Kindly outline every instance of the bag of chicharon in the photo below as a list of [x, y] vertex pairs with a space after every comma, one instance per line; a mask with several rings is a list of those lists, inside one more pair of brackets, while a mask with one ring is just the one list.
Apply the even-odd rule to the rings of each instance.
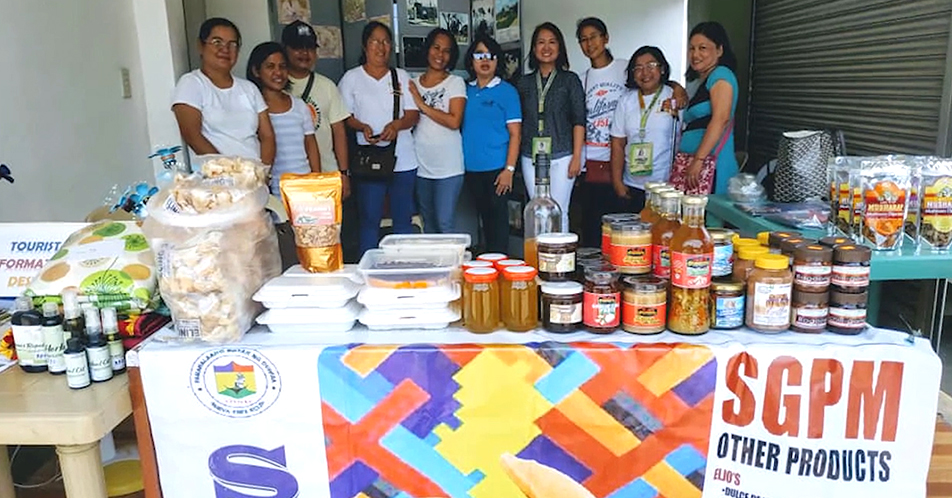
[[938, 251], [946, 251], [952, 248], [952, 159], [931, 159], [921, 170], [919, 213], [919, 238], [923, 248], [927, 248]]
[[908, 210], [911, 182], [911, 172], [904, 162], [889, 159], [869, 161], [869, 166], [858, 172], [861, 200], [860, 235], [861, 241], [875, 250], [896, 250], [902, 246], [904, 235], [904, 227]]
[[182, 340], [198, 340], [215, 343], [236, 342], [250, 329], [262, 308], [250, 298], [263, 284], [280, 273], [280, 257], [275, 230], [265, 207], [269, 198], [265, 175], [258, 174], [262, 167], [259, 162], [240, 159], [201, 173], [177, 176], [172, 186], [151, 198], [148, 205], [150, 215], [143, 224], [143, 229], [155, 252], [159, 286], [164, 301], [170, 309], [176, 330]]

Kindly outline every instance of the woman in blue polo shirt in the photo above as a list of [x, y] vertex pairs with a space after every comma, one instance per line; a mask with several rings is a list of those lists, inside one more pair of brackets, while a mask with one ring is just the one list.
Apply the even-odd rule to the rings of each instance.
[[512, 189], [514, 173], [519, 155], [522, 117], [519, 96], [514, 86], [501, 79], [502, 69], [498, 61], [503, 51], [498, 43], [490, 37], [480, 35], [471, 45], [465, 59], [465, 66], [470, 79], [467, 89], [467, 100], [462, 125], [462, 131], [465, 171], [465, 186], [473, 198], [482, 227], [483, 238], [486, 252], [508, 253], [508, 212], [507, 195]]

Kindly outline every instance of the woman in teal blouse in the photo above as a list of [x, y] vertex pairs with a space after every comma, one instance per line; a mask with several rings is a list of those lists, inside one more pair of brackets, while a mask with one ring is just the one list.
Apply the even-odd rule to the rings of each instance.
[[693, 155], [691, 164], [687, 171], [687, 185], [696, 185], [699, 180], [704, 158], [716, 154], [716, 169], [714, 185], [714, 194], [726, 194], [729, 179], [737, 174], [739, 169], [734, 151], [734, 119], [738, 98], [738, 83], [734, 72], [737, 63], [724, 27], [716, 22], [705, 22], [697, 25], [691, 32], [689, 43], [689, 57], [690, 68], [687, 72], [688, 82], [699, 80], [697, 89], [683, 114], [684, 126], [679, 151]]

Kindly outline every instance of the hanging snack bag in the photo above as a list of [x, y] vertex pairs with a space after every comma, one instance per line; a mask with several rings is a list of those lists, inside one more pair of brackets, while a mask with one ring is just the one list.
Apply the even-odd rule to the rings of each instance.
[[280, 187], [282, 196], [295, 236], [298, 257], [303, 268], [312, 273], [323, 273], [336, 271], [343, 267], [343, 259], [340, 235], [342, 219], [342, 181], [339, 173], [310, 173], [308, 174], [286, 174], [281, 176]]
[[934, 250], [946, 251], [952, 247], [952, 159], [937, 159], [922, 167], [921, 176], [920, 233], [920, 238], [923, 245]]
[[906, 219], [911, 180], [910, 170], [901, 162], [893, 160], [871, 161], [868, 168], [861, 169], [859, 174], [862, 202], [861, 228], [860, 232], [863, 242], [871, 246], [876, 250], [894, 250], [899, 248], [903, 241], [903, 230]]

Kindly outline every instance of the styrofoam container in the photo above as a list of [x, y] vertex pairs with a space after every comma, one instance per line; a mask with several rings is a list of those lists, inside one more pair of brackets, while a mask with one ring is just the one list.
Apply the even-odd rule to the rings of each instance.
[[358, 269], [368, 286], [389, 289], [425, 289], [437, 287], [450, 287], [460, 263], [459, 254], [450, 249], [429, 249], [421, 248], [417, 250], [388, 251], [381, 249], [368, 250], [361, 259]]
[[371, 311], [381, 311], [407, 309], [434, 309], [438, 310], [447, 307], [449, 303], [458, 300], [461, 296], [461, 289], [459, 284], [452, 284], [452, 287], [440, 287], [428, 289], [385, 289], [370, 287], [363, 288], [357, 296], [357, 301]]
[[325, 309], [342, 308], [359, 293], [361, 286], [346, 277], [316, 277], [290, 276], [284, 275], [273, 279], [267, 283], [253, 296], [253, 300], [260, 302], [267, 308], [271, 309], [292, 308], [320, 308]]
[[357, 264], [345, 264], [343, 268], [337, 271], [326, 273], [312, 273], [307, 271], [300, 265], [295, 265], [284, 272], [283, 276], [294, 277], [334, 278], [346, 278], [358, 284], [363, 284], [363, 279], [357, 268]]
[[447, 306], [440, 309], [411, 309], [380, 311], [365, 309], [360, 313], [358, 320], [371, 330], [429, 329], [441, 329], [446, 328], [452, 323], [458, 321], [461, 317], [459, 310], [454, 307]]
[[361, 306], [355, 302], [350, 302], [345, 307], [334, 309], [294, 308], [270, 309], [257, 318], [257, 323], [267, 326], [274, 333], [340, 332], [352, 330], [361, 311]]

